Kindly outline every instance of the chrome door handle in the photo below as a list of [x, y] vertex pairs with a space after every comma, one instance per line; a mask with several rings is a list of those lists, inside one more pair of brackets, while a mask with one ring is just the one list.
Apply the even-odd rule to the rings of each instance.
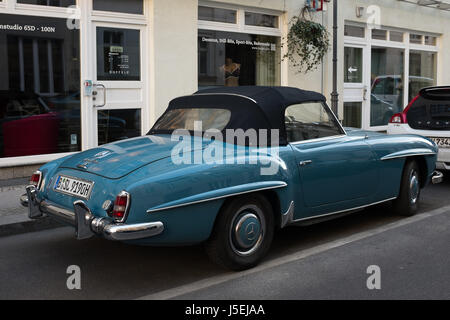
[[312, 160], [305, 160], [307, 161], [302, 161], [300, 162], [300, 166], [305, 166], [311, 164], [312, 164]]
[[[102, 84], [94, 84], [95, 87], [101, 87], [103, 90], [103, 104], [99, 105], [94, 104], [93, 107], [96, 108], [100, 108], [105, 106], [106, 104], [106, 87]], [[96, 99], [96, 94], [95, 97]]]

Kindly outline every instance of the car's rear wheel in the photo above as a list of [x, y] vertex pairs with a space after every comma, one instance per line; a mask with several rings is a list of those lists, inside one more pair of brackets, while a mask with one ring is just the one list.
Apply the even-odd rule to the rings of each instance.
[[403, 216], [412, 216], [417, 213], [420, 199], [421, 189], [421, 181], [420, 170], [418, 165], [416, 161], [411, 160], [406, 163], [403, 174], [401, 184], [399, 197], [393, 202], [393, 208], [396, 213]]
[[211, 237], [206, 244], [206, 251], [212, 261], [225, 268], [235, 270], [244, 270], [253, 267], [258, 264], [267, 253], [272, 242], [274, 231], [274, 219], [271, 204], [262, 196], [255, 194], [233, 199], [226, 204], [221, 211], [218, 217]]

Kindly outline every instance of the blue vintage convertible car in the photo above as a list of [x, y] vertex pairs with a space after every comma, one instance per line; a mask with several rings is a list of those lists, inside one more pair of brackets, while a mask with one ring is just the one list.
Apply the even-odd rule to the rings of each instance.
[[27, 192], [21, 199], [22, 204], [29, 207], [29, 216], [34, 219], [48, 216], [74, 226], [78, 240], [94, 236], [141, 245], [184, 245], [204, 243], [208, 254], [218, 264], [234, 270], [242, 270], [256, 265], [269, 250], [275, 229], [293, 225], [311, 224], [333, 218], [380, 203], [392, 201], [392, 210], [407, 217], [417, 212], [421, 189], [429, 184], [442, 182], [442, 174], [434, 170], [438, 149], [433, 142], [423, 137], [411, 135], [388, 136], [384, 134], [348, 128], [344, 129], [326, 104], [326, 99], [319, 93], [284, 87], [240, 87], [209, 89], [175, 99], [147, 135], [102, 146], [48, 163], [32, 176]]

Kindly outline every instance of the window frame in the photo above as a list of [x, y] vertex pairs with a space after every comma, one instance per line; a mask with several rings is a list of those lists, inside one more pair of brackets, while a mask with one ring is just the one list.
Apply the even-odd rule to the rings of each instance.
[[[218, 3], [214, 3], [206, 1], [199, 1], [198, 6], [232, 10], [236, 11], [236, 23], [227, 23], [210, 21], [198, 20], [198, 29], [206, 30], [223, 31], [270, 36], [282, 37], [283, 35], [282, 28], [284, 23], [283, 16], [283, 12], [274, 10], [268, 10], [260, 8], [247, 7]], [[278, 17], [278, 28], [254, 26], [248, 25], [245, 24], [245, 12], [247, 11], [253, 13], [273, 15]]]
[[[345, 25], [364, 27], [366, 29], [364, 38], [344, 36], [344, 46], [363, 46], [369, 53], [363, 57], [369, 61], [363, 60], [363, 68], [368, 68], [363, 80], [368, 89], [367, 95], [370, 96], [370, 89], [371, 83], [370, 79], [371, 71], [371, 51], [373, 47], [378, 47], [402, 49], [404, 53], [404, 65], [403, 78], [408, 80], [410, 75], [409, 64], [410, 51], [420, 51], [436, 53], [436, 65], [439, 66], [440, 54], [439, 50], [441, 41], [440, 34], [429, 32], [418, 31], [407, 29], [382, 26], [379, 28], [387, 31], [387, 40], [372, 39], [372, 33], [370, 29], [367, 25], [349, 20], [345, 20]], [[362, 125], [364, 129], [375, 131], [387, 131], [388, 124], [381, 126], [370, 126], [370, 114], [371, 110], [370, 101], [367, 104], [367, 108], [364, 104], [368, 101], [363, 101], [363, 117]], [[391, 31], [403, 33], [403, 42], [392, 41], [390, 35]], [[422, 43], [418, 44], [410, 43], [410, 34], [417, 34], [422, 35]], [[408, 97], [409, 90], [404, 90], [403, 97], [403, 106], [405, 109], [409, 102]], [[425, 44], [425, 36], [435, 37], [435, 46]], [[438, 67], [436, 73], [436, 80], [439, 79], [441, 73]], [[350, 88], [349, 84], [345, 84], [345, 87]]]
[[[235, 24], [200, 20], [197, 23], [197, 30], [241, 33], [246, 34], [271, 36], [279, 38], [281, 43], [285, 30], [286, 18], [285, 14], [281, 11], [235, 5], [222, 3], [218, 3], [206, 0], [199, 0], [198, 6], [217, 8], [231, 10], [235, 10], [237, 13], [237, 21]], [[245, 25], [245, 12], [248, 11], [255, 13], [274, 15], [278, 16], [278, 28], [273, 28], [253, 26], [249, 26]], [[279, 73], [280, 85], [283, 86], [288, 85], [287, 75], [289, 71], [287, 58], [286, 60], [281, 61]], [[285, 47], [281, 47], [280, 56], [285, 54], [287, 49]], [[200, 50], [197, 50], [197, 59], [200, 52]], [[197, 80], [199, 76], [199, 73], [197, 73]]]
[[[305, 140], [295, 141], [288, 141], [288, 138], [287, 140], [288, 144], [295, 145], [299, 145], [317, 142], [336, 139], [344, 137], [348, 136], [347, 135], [347, 133], [345, 129], [342, 125], [342, 124], [337, 117], [332, 111], [331, 109], [326, 102], [322, 101], [304, 101], [306, 102], [292, 104], [286, 107], [284, 111], [284, 116], [283, 118], [285, 119], [287, 109], [288, 109], [293, 106], [311, 103], [320, 103], [324, 108], [324, 109], [329, 111], [329, 114], [331, 114], [333, 119], [334, 119], [337, 124], [338, 129], [341, 131], [341, 134], [334, 135], [326, 137], [317, 138]], [[284, 119], [283, 124], [285, 133], [286, 131], [287, 133], [286, 126], [286, 122]]]

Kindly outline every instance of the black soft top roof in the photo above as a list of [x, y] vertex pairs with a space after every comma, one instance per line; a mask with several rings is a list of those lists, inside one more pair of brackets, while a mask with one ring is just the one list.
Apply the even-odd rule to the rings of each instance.
[[[287, 144], [287, 138], [285, 128], [285, 109], [291, 105], [309, 102], [325, 102], [326, 98], [322, 94], [290, 87], [242, 86], [240, 87], [224, 87], [201, 90], [190, 96], [180, 97], [171, 101], [167, 110], [190, 108], [222, 108], [230, 110], [232, 114], [230, 121], [225, 129], [244, 129], [242, 130], [254, 129], [258, 130], [263, 129], [278, 129], [280, 134], [280, 145]], [[149, 133], [158, 133], [152, 129]]]
[[241, 86], [239, 87], [224, 87], [201, 90], [195, 93], [196, 95], [201, 94], [238, 94], [255, 100], [264, 110], [268, 110], [268, 108], [293, 105], [299, 103], [317, 101], [326, 101], [325, 97], [321, 94], [316, 92], [303, 90], [298, 88], [290, 87], [278, 87], [256, 86]]

